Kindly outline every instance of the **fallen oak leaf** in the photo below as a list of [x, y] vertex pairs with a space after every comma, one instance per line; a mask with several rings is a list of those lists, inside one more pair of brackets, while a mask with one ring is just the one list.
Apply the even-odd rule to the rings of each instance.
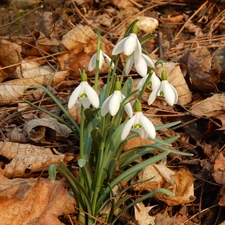
[[215, 94], [211, 97], [209, 97], [197, 103], [190, 108], [190, 113], [194, 115], [195, 116], [201, 117], [203, 116], [210, 117], [217, 116], [223, 113], [224, 113], [225, 107], [225, 101], [224, 94]]
[[59, 164], [61, 160], [68, 161], [72, 157], [60, 153], [55, 150], [52, 150], [49, 148], [34, 146], [27, 144], [19, 144], [8, 142], [0, 142], [0, 155], [5, 157], [11, 161], [7, 164], [5, 164], [3, 168], [0, 168], [1, 173], [3, 173], [5, 177], [9, 178], [18, 177], [26, 177], [35, 172], [40, 171], [47, 170], [51, 164]]
[[74, 212], [74, 207], [75, 201], [73, 197], [69, 195], [67, 191], [64, 187], [64, 180], [55, 181], [54, 183], [49, 180], [41, 179], [40, 178], [34, 179], [25, 179], [17, 178], [9, 180], [0, 173], [0, 195], [1, 199], [0, 204], [0, 218], [1, 224], [6, 225], [22, 225], [26, 224], [45, 225], [62, 225], [58, 218], [59, 215], [68, 214]]

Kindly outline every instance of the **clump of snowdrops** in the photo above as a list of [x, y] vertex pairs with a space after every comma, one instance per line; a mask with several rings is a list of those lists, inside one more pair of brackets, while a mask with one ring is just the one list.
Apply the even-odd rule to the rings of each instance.
[[[187, 154], [166, 147], [171, 145], [179, 136], [175, 136], [163, 140], [157, 137], [157, 130], [168, 128], [179, 123], [179, 122], [170, 123], [155, 127], [151, 121], [145, 116], [142, 110], [141, 97], [147, 86], [151, 85], [152, 91], [148, 99], [148, 104], [152, 104], [158, 95], [164, 96], [166, 102], [172, 106], [178, 102], [178, 95], [176, 90], [168, 81], [165, 71], [162, 72], [161, 80], [157, 77], [154, 71], [156, 65], [148, 55], [143, 53], [141, 45], [145, 41], [152, 37], [150, 35], [139, 41], [137, 34], [136, 20], [129, 27], [123, 39], [116, 44], [112, 52], [112, 59], [101, 50], [100, 34], [98, 30], [98, 41], [97, 52], [93, 56], [88, 66], [89, 71], [95, 70], [95, 82], [93, 88], [89, 85], [87, 76], [84, 69], [81, 70], [81, 82], [71, 94], [68, 104], [68, 108], [72, 108], [78, 100], [81, 104], [81, 121], [79, 125], [75, 122], [68, 112], [56, 98], [45, 88], [39, 86], [35, 88], [41, 88], [47, 92], [58, 105], [71, 122], [67, 124], [75, 134], [79, 135], [80, 145], [80, 157], [78, 161], [79, 170], [78, 177], [75, 177], [68, 169], [63, 161], [58, 165], [54, 164], [49, 167], [49, 174], [51, 181], [55, 180], [57, 171], [64, 176], [70, 185], [77, 203], [79, 210], [78, 221], [82, 224], [91, 225], [95, 224], [100, 220], [113, 225], [123, 213], [137, 203], [146, 199], [157, 193], [161, 193], [169, 195], [174, 195], [170, 191], [160, 188], [137, 199], [130, 204], [124, 204], [131, 196], [119, 186], [121, 181], [128, 182], [141, 170], [148, 165], [155, 163], [166, 158], [169, 153], [173, 153], [187, 155]], [[127, 142], [137, 136], [150, 139], [155, 142], [152, 144], [135, 147], [125, 151], [123, 149]], [[109, 64], [108, 74], [106, 83], [99, 94], [97, 93], [98, 85], [99, 71], [105, 61]], [[133, 79], [128, 76], [133, 66], [137, 72], [142, 78], [134, 91], [133, 89]], [[120, 58], [121, 53], [127, 56], [125, 66], [120, 76], [117, 75], [117, 68]], [[157, 149], [160, 153], [138, 163], [135, 162], [138, 158], [152, 152]], [[62, 119], [54, 115], [49, 112], [45, 111], [59, 120], [59, 122], [65, 123]], [[130, 101], [134, 102], [133, 106]]]

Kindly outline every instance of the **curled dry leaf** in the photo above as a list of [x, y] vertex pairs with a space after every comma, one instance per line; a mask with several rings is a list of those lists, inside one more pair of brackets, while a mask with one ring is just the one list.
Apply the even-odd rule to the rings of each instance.
[[[148, 166], [138, 174], [138, 182], [146, 180], [152, 178], [151, 180], [144, 182], [134, 186], [134, 190], [142, 191], [146, 190], [150, 192], [158, 188], [165, 188], [173, 192], [175, 196], [168, 196], [161, 194], [154, 195], [155, 197], [165, 202], [170, 206], [172, 206], [191, 202], [195, 200], [194, 193], [194, 189], [193, 185], [194, 179], [188, 169], [182, 168], [180, 170], [176, 171], [171, 170], [162, 163], [160, 164], [154, 164]], [[136, 181], [132, 180], [133, 185]]]
[[140, 30], [144, 31], [145, 33], [150, 34], [154, 32], [155, 31], [159, 24], [158, 20], [154, 18], [150, 17], [143, 16], [139, 16], [136, 18], [140, 21], [137, 22], [137, 26], [139, 29]]
[[64, 181], [62, 180], [54, 182], [54, 183], [49, 180], [39, 179], [20, 179], [22, 178], [9, 179], [5, 178], [1, 173], [0, 176], [0, 199], [1, 197], [0, 206], [0, 221], [4, 221], [4, 225], [15, 225], [30, 224], [41, 225], [45, 224], [52, 225], [62, 225], [57, 216], [68, 214], [74, 212], [74, 207], [75, 201], [73, 197], [69, 195], [67, 191], [64, 187]]
[[201, 101], [194, 105], [190, 108], [190, 113], [196, 116], [200, 117], [204, 116], [208, 117], [217, 116], [223, 113], [224, 113], [225, 107], [225, 95], [223, 94], [214, 94], [213, 96]]
[[34, 119], [27, 122], [24, 126], [24, 130], [27, 134], [31, 140], [35, 141], [39, 141], [45, 137], [46, 137], [46, 128], [49, 128], [54, 131], [55, 134], [54, 135], [62, 137], [68, 137], [68, 136], [71, 132], [71, 131], [66, 125], [59, 123], [56, 119], [52, 118], [42, 118], [40, 119]]
[[180, 64], [176, 63], [169, 62], [163, 64], [163, 67], [160, 66], [156, 68], [156, 73], [160, 76], [162, 69], [166, 71], [168, 80], [176, 89], [179, 97], [178, 96], [178, 101], [180, 105], [185, 105], [191, 102], [192, 98], [192, 95], [186, 82], [184, 77], [185, 77], [187, 70], [186, 72], [186, 68], [182, 67]]
[[30, 175], [32, 173], [39, 171], [47, 170], [50, 165], [53, 164], [59, 164], [61, 160], [65, 159], [64, 158], [64, 154], [61, 154], [56, 151], [54, 151], [49, 148], [35, 146], [27, 144], [22, 144], [7, 142], [0, 142], [0, 155], [5, 157], [9, 159], [10, 163], [6, 164], [3, 169], [0, 169], [4, 176], [9, 178], [16, 177], [26, 177]]

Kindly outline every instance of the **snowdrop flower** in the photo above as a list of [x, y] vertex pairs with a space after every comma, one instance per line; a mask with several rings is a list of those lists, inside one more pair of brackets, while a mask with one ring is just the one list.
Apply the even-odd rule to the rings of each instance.
[[[101, 50], [100, 49], [99, 56], [99, 69], [101, 69], [105, 61], [106, 59], [106, 61], [110, 66], [111, 60], [111, 58]], [[88, 70], [91, 71], [95, 69], [96, 65], [96, 63], [97, 53], [95, 53], [92, 57], [88, 65]], [[114, 63], [112, 63], [112, 68], [114, 67]]]
[[[121, 92], [121, 83], [118, 81], [117, 80], [115, 90], [112, 95], [111, 95], [104, 101], [102, 106], [101, 109], [101, 115], [104, 116], [109, 112], [112, 115], [110, 116], [115, 116], [119, 110], [121, 102], [125, 99], [125, 97]], [[132, 107], [130, 103], [129, 102], [124, 105], [124, 108], [126, 112], [129, 117], [132, 117], [133, 113]]]
[[141, 57], [140, 57], [139, 61], [135, 61], [135, 56], [133, 55], [131, 55], [127, 62], [125, 66], [125, 74], [127, 75], [129, 74], [131, 69], [134, 63], [134, 68], [136, 69], [137, 73], [143, 77], [147, 75], [148, 67], [155, 68], [154, 62], [152, 60], [148, 55], [141, 53]]
[[123, 129], [121, 136], [121, 140], [124, 140], [128, 135], [132, 127], [133, 127], [133, 129], [137, 130], [139, 134], [142, 138], [147, 138], [149, 135], [153, 140], [156, 136], [156, 131], [154, 126], [150, 120], [145, 116], [144, 115], [141, 108], [141, 104], [142, 103], [138, 102], [136, 104], [136, 109], [137, 111], [135, 115], [128, 120]]
[[157, 96], [158, 95], [164, 96], [167, 103], [171, 106], [177, 103], [178, 101], [178, 94], [175, 88], [168, 82], [166, 73], [163, 70], [162, 75], [162, 79], [161, 84], [160, 84], [154, 89], [153, 90], [150, 95], [148, 99], [148, 103], [149, 105], [153, 103]]
[[99, 106], [99, 99], [98, 95], [92, 87], [88, 84], [87, 80], [87, 76], [84, 71], [81, 75], [82, 82], [80, 84], [72, 93], [69, 99], [68, 106], [69, 109], [73, 107], [77, 101], [78, 97], [79, 98], [84, 108], [88, 108], [91, 104], [96, 108], [100, 107]]
[[136, 63], [137, 62], [140, 60], [142, 50], [141, 45], [137, 37], [137, 34], [133, 33], [132, 33], [128, 36], [124, 38], [116, 44], [112, 52], [113, 55], [116, 55], [121, 53], [122, 52], [126, 55], [128, 56], [132, 54], [134, 55], [134, 59]]
[[[153, 90], [161, 83], [159, 78], [158, 77], [155, 73], [156, 72], [153, 72], [149, 81], [151, 84], [152, 90]], [[146, 81], [149, 75], [147, 75], [143, 77], [138, 84], [136, 88], [137, 89], [142, 89], [142, 88]]]

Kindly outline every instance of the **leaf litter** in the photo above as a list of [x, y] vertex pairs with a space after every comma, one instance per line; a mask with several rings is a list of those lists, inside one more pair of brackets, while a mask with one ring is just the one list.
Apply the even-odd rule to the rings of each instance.
[[[72, 224], [71, 220], [66, 220], [66, 214], [72, 215], [75, 224], [74, 200], [62, 179], [52, 184], [46, 177], [44, 172], [50, 164], [57, 163], [62, 159], [70, 162], [72, 170], [76, 173], [76, 161], [78, 157], [78, 142], [65, 127], [50, 120], [40, 112], [27, 105], [22, 109], [23, 98], [34, 102], [64, 118], [52, 100], [42, 93], [28, 90], [29, 85], [45, 85], [66, 105], [70, 94], [79, 81], [78, 77], [80, 68], [85, 68], [96, 49], [97, 44], [96, 27], [100, 28], [102, 36], [102, 48], [109, 56], [116, 41], [121, 38], [130, 22], [138, 18], [143, 20], [140, 24], [142, 35], [157, 32], [157, 37], [143, 45], [156, 60], [162, 57], [168, 61], [163, 66], [169, 75], [170, 81], [177, 89], [179, 96], [179, 104], [172, 108], [165, 105], [163, 100], [159, 98], [152, 106], [143, 105], [147, 115], [157, 124], [181, 120], [181, 124], [172, 131], [160, 131], [161, 138], [177, 135], [181, 136], [172, 147], [180, 151], [188, 151], [194, 153], [196, 159], [177, 157], [171, 154], [164, 165], [157, 164], [147, 167], [135, 178], [142, 183], [132, 188], [134, 195], [150, 191], [155, 187], [164, 187], [175, 191], [175, 196], [156, 196], [148, 201], [140, 203], [134, 208], [134, 212], [130, 211], [128, 217], [139, 224], [224, 224], [224, 200], [224, 103], [224, 83], [225, 77], [224, 58], [225, 34], [223, 1], [155, 1], [116, 1], [109, 2], [91, 1], [45, 1], [41, 12], [40, 0], [33, 4], [18, 5], [17, 1], [10, 1], [10, 7], [6, 4], [1, 6], [2, 18], [0, 22], [0, 44], [1, 48], [0, 59], [0, 126], [1, 186], [0, 217], [4, 224], [62, 224], [57, 217], [62, 215], [66, 224]], [[125, 149], [138, 144], [147, 145], [151, 143], [138, 139], [133, 143], [129, 141]], [[99, 82], [102, 86], [106, 77], [107, 65], [103, 66]], [[79, 104], [69, 113], [79, 122]], [[146, 27], [146, 21], [153, 20], [152, 27]], [[132, 75], [135, 80], [139, 78], [134, 71]], [[36, 114], [35, 119], [28, 116]], [[8, 21], [9, 13], [12, 21]], [[157, 68], [159, 76], [161, 68]], [[87, 74], [91, 77], [95, 72]]]

